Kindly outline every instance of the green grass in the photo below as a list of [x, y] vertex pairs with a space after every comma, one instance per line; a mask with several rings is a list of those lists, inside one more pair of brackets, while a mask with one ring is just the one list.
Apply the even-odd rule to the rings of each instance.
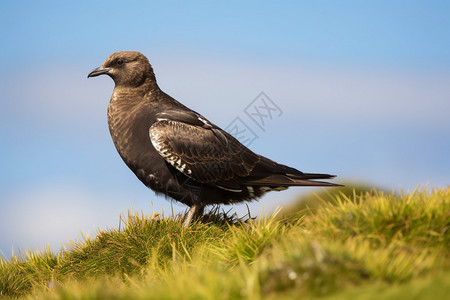
[[316, 198], [321, 205], [306, 211], [304, 205], [299, 213], [292, 210], [287, 214], [242, 222], [218, 215], [213, 215], [183, 231], [180, 219], [130, 215], [117, 230], [100, 231], [94, 239], [84, 238], [71, 244], [68, 250], [55, 254], [49, 251], [24, 253], [13, 256], [11, 260], [0, 259], [0, 296], [34, 299], [297, 299], [310, 299], [319, 297], [325, 299], [441, 299], [450, 294], [450, 187], [428, 191], [423, 190], [399, 195], [373, 190], [328, 193], [326, 197], [319, 194]]

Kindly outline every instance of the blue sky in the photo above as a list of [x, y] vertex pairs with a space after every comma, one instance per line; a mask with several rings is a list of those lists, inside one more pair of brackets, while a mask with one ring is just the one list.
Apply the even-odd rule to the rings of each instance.
[[[166, 92], [224, 128], [238, 116], [259, 135], [250, 147], [259, 153], [307, 172], [328, 172], [337, 174], [339, 179], [365, 182], [388, 189], [414, 189], [419, 183], [441, 188], [450, 182], [450, 122], [448, 118], [450, 109], [450, 3], [442, 1], [286, 1], [282, 4], [268, 1], [225, 2], [137, 1], [79, 1], [72, 3], [57, 1], [10, 1], [0, 3], [0, 141], [0, 250], [9, 256], [12, 248], [41, 248], [49, 243], [56, 251], [64, 242], [78, 237], [80, 231], [94, 235], [96, 228], [117, 227], [119, 214], [131, 209], [148, 212], [153, 209], [180, 212], [184, 207], [157, 197], [143, 186], [125, 166], [116, 152], [109, 136], [106, 120], [106, 109], [113, 87], [112, 79], [104, 77], [86, 80], [88, 72], [102, 63], [110, 53], [121, 50], [135, 50], [144, 53], [153, 65], [160, 87]], [[244, 114], [244, 109], [263, 90], [283, 111], [282, 115], [270, 121], [263, 132]], [[285, 192], [273, 193], [250, 205], [255, 214], [287, 203], [298, 195], [317, 189], [291, 189]], [[238, 212], [247, 210], [238, 206]]]

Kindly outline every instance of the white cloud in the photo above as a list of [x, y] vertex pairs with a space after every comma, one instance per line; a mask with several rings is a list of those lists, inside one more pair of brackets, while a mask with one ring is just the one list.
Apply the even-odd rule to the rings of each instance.
[[[231, 120], [263, 90], [286, 111], [295, 112], [295, 116], [323, 119], [371, 120], [377, 123], [381, 117], [384, 121], [407, 122], [415, 122], [419, 120], [436, 124], [447, 124], [447, 113], [450, 108], [450, 74], [441, 72], [396, 70], [383, 70], [349, 66], [331, 67], [303, 64], [281, 65], [274, 63], [265, 64], [221, 61], [199, 58], [181, 61], [158, 56], [153, 63], [158, 81], [165, 92], [218, 123], [225, 123]], [[31, 69], [2, 79], [6, 101], [3, 103], [10, 114], [38, 122], [68, 122], [84, 128], [92, 128], [92, 123], [103, 124], [106, 118], [106, 109], [113, 86], [113, 81], [105, 76], [87, 80], [86, 75], [93, 66], [85, 66], [85, 70], [78, 67], [67, 65], [63, 68], [52, 66], [36, 70]]]
[[21, 249], [40, 248], [49, 245], [56, 251], [71, 239], [76, 240], [81, 236], [80, 232], [94, 236], [96, 228], [103, 229], [107, 226], [117, 226], [119, 215], [122, 209], [113, 198], [108, 198], [108, 205], [105, 205], [105, 195], [96, 195], [85, 188], [65, 183], [48, 183], [40, 185], [34, 184], [8, 195], [3, 195], [2, 206], [0, 213], [0, 239], [3, 253], [9, 256], [12, 247]]
[[56, 66], [50, 66], [45, 68], [35, 69], [28, 69], [2, 78], [3, 94], [3, 103], [5, 116], [20, 124], [27, 123], [32, 123], [38, 126], [47, 125], [56, 129], [63, 124], [79, 128], [87, 128], [92, 129], [93, 123], [106, 122], [106, 109], [114, 86], [113, 82], [104, 78], [96, 81], [88, 80], [86, 77], [89, 70], [82, 70], [78, 67], [61, 68]]
[[277, 104], [294, 118], [302, 117], [320, 120], [327, 119], [331, 122], [342, 119], [380, 123], [380, 117], [384, 121], [397, 123], [404, 122], [416, 123], [418, 120], [436, 125], [448, 124], [448, 112], [450, 108], [450, 74], [437, 71], [386, 70], [366, 67], [342, 66], [322, 66], [303, 64], [279, 65], [272, 63], [261, 65], [254, 63], [203, 61], [181, 61], [159, 62], [155, 70], [161, 86], [170, 94], [189, 106], [193, 106], [212, 119], [219, 119], [225, 122], [232, 120], [236, 114], [241, 112], [261, 91], [265, 91]]

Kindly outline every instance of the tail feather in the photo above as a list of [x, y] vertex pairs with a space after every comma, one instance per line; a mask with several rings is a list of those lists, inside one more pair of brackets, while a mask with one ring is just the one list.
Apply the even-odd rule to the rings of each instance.
[[336, 175], [313, 173], [304, 173], [294, 168], [281, 164], [279, 164], [267, 158], [261, 156], [259, 162], [252, 171], [251, 175], [240, 180], [237, 184], [260, 186], [284, 187], [295, 186], [341, 186], [343, 185], [320, 181], [316, 181], [314, 180], [331, 179], [337, 176]]
[[290, 178], [301, 179], [332, 179], [336, 177], [336, 175], [325, 174], [309, 173], [303, 173], [302, 175], [288, 174], [286, 175], [289, 176]]
[[297, 178], [300, 176], [292, 177], [288, 175], [276, 174], [263, 178], [255, 179], [253, 180], [249, 180], [245, 182], [246, 185], [263, 186], [277, 186], [281, 187], [298, 186], [343, 186], [341, 185], [327, 182], [311, 180], [312, 179], [329, 179], [334, 177], [333, 175], [321, 174], [317, 174], [317, 177], [313, 176], [310, 177], [305, 175], [303, 178]]

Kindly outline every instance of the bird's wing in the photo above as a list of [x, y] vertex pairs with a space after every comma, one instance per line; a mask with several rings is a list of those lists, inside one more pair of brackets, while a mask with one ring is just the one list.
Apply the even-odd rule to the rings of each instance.
[[221, 143], [226, 144], [228, 143], [228, 138], [224, 134], [222, 130], [210, 122], [205, 118], [199, 114], [193, 111], [173, 110], [166, 110], [168, 111], [161, 112], [156, 115], [157, 121], [162, 121], [166, 120], [182, 122], [191, 125], [198, 126], [203, 128], [212, 130]]
[[152, 125], [149, 131], [151, 142], [160, 155], [169, 163], [179, 171], [191, 178], [201, 183], [213, 185], [226, 189], [238, 191], [240, 188], [238, 182], [234, 180], [238, 177], [243, 177], [248, 176], [261, 157], [244, 146], [230, 135], [201, 117], [197, 118], [189, 112], [185, 115], [181, 112], [177, 114], [167, 113], [157, 115], [157, 122]]

